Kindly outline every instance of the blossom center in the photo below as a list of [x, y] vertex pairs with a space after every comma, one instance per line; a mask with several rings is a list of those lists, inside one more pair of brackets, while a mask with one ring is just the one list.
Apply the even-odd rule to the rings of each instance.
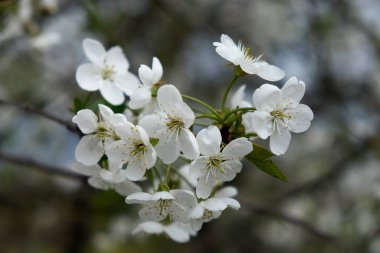
[[162, 215], [164, 211], [168, 210], [168, 209], [172, 203], [174, 201], [171, 199], [160, 199], [157, 203], [157, 208], [159, 209], [160, 213], [160, 215]]
[[169, 129], [173, 129], [178, 130], [182, 128], [184, 128], [184, 123], [181, 119], [177, 118], [170, 118], [168, 122], [167, 121], [167, 126]]
[[217, 173], [224, 174], [225, 172], [225, 170], [222, 166], [222, 164], [223, 160], [221, 155], [216, 155], [214, 156], [210, 156], [208, 161], [205, 173], [207, 173], [206, 178], [206, 184], [210, 175], [210, 174], [215, 178], [217, 178]]
[[105, 67], [101, 69], [101, 75], [103, 80], [112, 80], [115, 73], [114, 68], [113, 70], [113, 66], [110, 66], [106, 65]]
[[147, 148], [144, 143], [138, 140], [134, 140], [132, 146], [133, 144], [133, 148], [130, 154], [133, 158], [133, 159], [137, 159], [139, 160], [143, 158], [147, 150]]
[[119, 138], [114, 131], [109, 128], [104, 122], [99, 122], [95, 132], [96, 132], [96, 136], [100, 139], [104, 141], [105, 139], [109, 138], [113, 138], [114, 140], [118, 140]]

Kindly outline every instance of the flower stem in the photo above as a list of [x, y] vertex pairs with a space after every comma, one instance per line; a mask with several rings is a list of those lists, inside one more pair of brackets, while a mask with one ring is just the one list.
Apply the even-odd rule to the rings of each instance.
[[237, 112], [243, 112], [254, 111], [257, 109], [254, 107], [241, 107], [243, 108], [238, 108], [232, 111], [225, 115], [224, 120], [225, 121], [233, 114]]
[[213, 115], [201, 114], [199, 115], [198, 116], [197, 114], [196, 119], [205, 118], [213, 119], [214, 120], [219, 121], [219, 118], [214, 117]]
[[170, 173], [172, 165], [170, 164], [169, 164], [167, 169], [165, 179], [165, 183], [168, 184]]
[[155, 166], [152, 168], [154, 172], [158, 178], [158, 179], [161, 185], [162, 184], [163, 184], [161, 177], [161, 176], [158, 171], [156, 167]]
[[219, 114], [213, 107], [206, 103], [200, 100], [190, 96], [186, 95], [182, 95], [182, 97], [188, 99], [201, 105], [205, 107], [211, 111], [209, 112], [211, 112], [219, 119], [217, 120], [221, 120], [221, 116]]
[[234, 78], [231, 81], [227, 87], [227, 88], [224, 93], [222, 101], [222, 110], [223, 112], [225, 108], [225, 104], [227, 100], [228, 95], [231, 89], [235, 83], [236, 81], [239, 77], [239, 75], [234, 74]]

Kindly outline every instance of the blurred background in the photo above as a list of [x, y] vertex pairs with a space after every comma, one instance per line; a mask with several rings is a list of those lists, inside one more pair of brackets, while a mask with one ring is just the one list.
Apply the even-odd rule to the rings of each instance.
[[[111, 252], [247, 252], [268, 253], [287, 252], [302, 253], [339, 252], [380, 253], [380, 38], [380, 2], [376, 0], [236, 0], [232, 1], [210, 0], [100, 0], [96, 1], [50, 0], [0, 0], [0, 99], [35, 107], [69, 122], [73, 116], [69, 109], [74, 97], [86, 98], [86, 94], [75, 83], [75, 69], [86, 60], [81, 47], [82, 40], [88, 37], [100, 40], [107, 47], [120, 44], [131, 63], [131, 71], [136, 73], [140, 64], [150, 65], [153, 56], [158, 56], [164, 67], [164, 80], [175, 85], [184, 93], [198, 97], [215, 105], [220, 104], [223, 91], [232, 76], [232, 68], [226, 66], [227, 62], [216, 54], [211, 42], [218, 41], [221, 33], [229, 34], [235, 41], [241, 40], [257, 55], [263, 54], [267, 61], [284, 69], [289, 77], [295, 75], [306, 83], [306, 94], [302, 102], [311, 106], [315, 115], [311, 129], [305, 133], [292, 135], [292, 141], [287, 153], [275, 161], [289, 178], [289, 183], [282, 182], [263, 173], [248, 163], [232, 184], [238, 187], [242, 208], [238, 212], [229, 210], [219, 219], [207, 224], [191, 242], [183, 245], [155, 236], [131, 236], [130, 232], [137, 224], [136, 208], [127, 208], [122, 197], [113, 192], [103, 192], [90, 188], [83, 182], [68, 175], [49, 174], [37, 168], [67, 169], [74, 160], [74, 150], [79, 138], [61, 125], [34, 114], [0, 102], [0, 253], [34, 252], [42, 253]], [[247, 84], [250, 94], [265, 81], [255, 76], [247, 76], [238, 82]], [[284, 81], [275, 84], [282, 86]]]

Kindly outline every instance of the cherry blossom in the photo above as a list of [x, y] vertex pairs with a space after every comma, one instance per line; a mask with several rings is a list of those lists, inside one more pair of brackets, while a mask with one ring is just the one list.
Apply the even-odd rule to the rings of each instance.
[[102, 44], [95, 40], [91, 39], [85, 39], [83, 42], [83, 48], [86, 55], [91, 63], [86, 63], [79, 66], [76, 73], [76, 80], [81, 88], [88, 91], [93, 91], [100, 90], [101, 95], [110, 103], [114, 105], [122, 104], [125, 98], [123, 93], [129, 95], [137, 88], [138, 80], [136, 76], [128, 71], [129, 67], [129, 62], [123, 53], [121, 48], [117, 46], [106, 51]]
[[155, 114], [148, 115], [142, 118], [139, 123], [148, 133], [150, 137], [159, 139], [159, 142], [156, 147], [157, 153], [164, 163], [169, 164], [174, 162], [179, 156], [182, 153], [185, 158], [190, 159], [196, 158], [199, 154], [199, 150], [197, 142], [193, 133], [189, 130], [190, 126], [194, 123], [195, 117], [194, 113], [187, 104], [182, 101], [182, 97], [179, 91], [172, 85], [163, 85], [158, 91], [157, 96], [158, 106], [158, 110]]
[[260, 138], [265, 139], [270, 136], [270, 148], [273, 153], [277, 155], [285, 154], [291, 139], [291, 133], [289, 132], [300, 133], [306, 131], [310, 126], [313, 115], [312, 110], [306, 105], [299, 103], [305, 92], [305, 85], [303, 81], [298, 81], [296, 77], [291, 77], [284, 85], [281, 89], [273, 85], [265, 84], [256, 90], [253, 95], [253, 103], [257, 110], [254, 112], [249, 112], [243, 115], [243, 124], [247, 133], [255, 132]]
[[221, 37], [221, 42], [214, 42], [213, 45], [216, 46], [216, 51], [219, 55], [232, 63], [237, 66], [240, 66], [242, 70], [246, 73], [251, 74], [256, 74], [262, 78], [269, 81], [276, 81], [280, 80], [285, 76], [285, 72], [279, 68], [264, 61], [261, 56], [255, 57], [250, 54], [250, 49], [246, 48], [240, 41], [237, 46], [236, 44], [228, 35], [222, 34]]
[[235, 139], [228, 144], [221, 150], [222, 137], [220, 131], [217, 127], [212, 125], [206, 129], [202, 129], [198, 134], [196, 138], [199, 144], [201, 156], [193, 161], [190, 168], [191, 176], [199, 179], [196, 189], [196, 193], [197, 197], [205, 199], [209, 197], [214, 187], [220, 183], [233, 180], [237, 173], [241, 172], [242, 166], [240, 161], [243, 157], [251, 152], [253, 148], [252, 143], [243, 137]]
[[109, 107], [99, 104], [99, 119], [93, 111], [86, 109], [81, 110], [74, 116], [72, 120], [85, 135], [81, 139], [76, 148], [75, 153], [76, 160], [86, 165], [93, 165], [97, 163], [103, 155], [105, 151], [105, 147], [115, 140], [119, 139], [114, 130], [114, 126], [127, 122], [126, 117], [122, 114], [114, 114], [112, 110]]

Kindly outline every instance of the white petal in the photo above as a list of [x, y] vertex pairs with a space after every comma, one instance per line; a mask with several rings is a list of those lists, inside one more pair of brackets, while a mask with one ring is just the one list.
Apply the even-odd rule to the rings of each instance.
[[162, 106], [163, 107], [168, 108], [166, 109], [170, 110], [171, 103], [172, 104], [176, 102], [182, 101], [182, 97], [180, 93], [176, 87], [170, 84], [166, 84], [168, 85], [164, 85], [159, 88], [157, 94], [157, 99], [160, 110]]
[[74, 162], [71, 167], [71, 169], [75, 172], [82, 174], [86, 176], [91, 176], [98, 175], [101, 169], [99, 165], [95, 164], [96, 165], [87, 166], [82, 164], [78, 162]]
[[283, 99], [289, 103], [293, 103], [298, 104], [304, 95], [305, 91], [305, 86], [304, 82], [301, 81], [299, 82], [296, 77], [293, 76], [286, 82], [282, 88], [282, 93]]
[[228, 144], [225, 147], [222, 152], [223, 157], [227, 157], [226, 158], [239, 160], [251, 152], [252, 152], [253, 148], [252, 144], [247, 138], [241, 137], [232, 141]]
[[271, 115], [267, 112], [263, 111], [256, 111], [254, 112], [250, 112], [243, 114], [242, 118], [242, 122], [245, 128], [245, 132], [248, 133], [257, 133], [257, 134], [260, 138], [265, 139], [269, 137], [269, 136], [273, 134], [273, 123]]
[[146, 170], [146, 166], [144, 166], [140, 160], [136, 161], [132, 161], [128, 163], [126, 171], [127, 173], [127, 178], [132, 181], [136, 181], [142, 179], [142, 178], [144, 175]]
[[133, 124], [129, 122], [124, 122], [126, 123], [115, 126], [115, 132], [120, 138], [124, 140], [137, 139], [137, 140], [140, 139], [140, 136], [137, 129]]
[[150, 201], [150, 200], [152, 196], [151, 194], [144, 192], [135, 192], [137, 193], [133, 193], [126, 197], [125, 202], [128, 204], [142, 204], [147, 202]]
[[207, 166], [208, 158], [204, 157], [200, 157], [192, 162], [189, 169], [190, 169], [190, 175], [192, 179], [196, 179], [202, 176], [204, 173]]
[[221, 43], [226, 44], [224, 45], [234, 48], [232, 47], [237, 47], [236, 43], [233, 41], [231, 37], [226, 34], [222, 34], [220, 39], [221, 41]]
[[257, 71], [257, 75], [266, 80], [271, 81], [277, 81], [283, 79], [285, 75], [285, 72], [281, 69], [273, 65], [266, 64], [262, 64], [261, 62], [261, 66]]
[[155, 193], [154, 193], [151, 198], [151, 201], [157, 201], [161, 199], [164, 199], [171, 200], [176, 198], [169, 192], [167, 191], [160, 191]]
[[125, 98], [123, 92], [113, 83], [109, 81], [103, 81], [103, 84], [100, 89], [100, 92], [104, 99], [106, 100], [113, 105], [119, 105], [123, 103]]
[[165, 231], [168, 236], [175, 241], [180, 243], [184, 243], [189, 241], [190, 240], [190, 236], [186, 231], [179, 227], [174, 223], [175, 224], [171, 224], [166, 227], [165, 226]]
[[187, 208], [185, 209], [190, 209], [197, 205], [197, 200], [193, 192], [185, 190], [171, 190], [170, 193], [171, 194], [175, 197], [175, 201], [181, 205], [181, 206]]
[[127, 196], [131, 194], [136, 192], [140, 192], [142, 190], [141, 187], [134, 183], [128, 180], [125, 180], [124, 182], [117, 184], [114, 187], [116, 192], [123, 196]]
[[280, 131], [276, 131], [270, 138], [270, 148], [273, 153], [277, 155], [281, 155], [285, 153], [290, 143], [291, 137], [290, 131], [285, 127], [280, 126]]
[[77, 116], [74, 116], [72, 121], [77, 124], [80, 130], [85, 134], [89, 134], [95, 131], [97, 127], [98, 123], [98, 118], [93, 111], [92, 111], [88, 109], [78, 111]]
[[147, 221], [140, 224], [139, 225], [132, 233], [135, 234], [139, 232], [143, 231], [147, 233], [154, 234], [159, 234], [163, 232], [164, 230], [164, 226], [160, 223], [151, 221]]
[[142, 108], [146, 105], [150, 103], [152, 99], [152, 95], [150, 89], [145, 88], [145, 86], [135, 90], [130, 97], [129, 107], [132, 109], [138, 109]]
[[140, 119], [139, 124], [142, 128], [143, 127], [150, 137], [157, 138], [161, 137], [161, 132], [163, 131], [164, 127], [160, 120], [159, 116], [155, 114], [149, 114], [151, 115], [144, 116], [144, 117]]
[[136, 128], [140, 139], [143, 141], [144, 145], [149, 146], [150, 144], [149, 136], [148, 135], [144, 128], [140, 127], [142, 126], [136, 125]]
[[236, 160], [229, 160], [222, 162], [222, 164], [221, 165], [224, 170], [224, 173], [217, 172], [218, 180], [222, 182], [225, 182], [233, 180], [236, 176], [236, 173], [238, 173], [241, 171], [242, 167], [242, 165], [240, 161]]
[[121, 182], [125, 181], [127, 177], [126, 176], [125, 170], [114, 171], [110, 171], [105, 169], [102, 169], [99, 173], [100, 177], [105, 181], [108, 183], [113, 184], [121, 183]]
[[139, 84], [139, 82], [136, 76], [133, 74], [129, 72], [125, 72], [121, 73], [117, 73], [114, 77], [114, 81], [118, 88], [123, 91], [123, 92], [129, 96], [133, 93], [133, 91], [137, 89]]
[[290, 121], [289, 119], [288, 126], [292, 132], [299, 133], [303, 132], [309, 129], [312, 120], [314, 116], [312, 111], [308, 106], [303, 104], [299, 104], [298, 108], [293, 111], [291, 115], [292, 117]]
[[98, 176], [93, 176], [88, 179], [88, 181], [89, 185], [97, 189], [106, 190], [108, 190], [112, 188], [112, 184], [110, 184], [102, 180], [102, 178]]
[[[211, 175], [209, 175], [208, 179], [206, 175], [204, 176], [203, 176], [199, 179], [198, 184], [196, 190], [196, 194], [198, 198], [202, 198], [205, 199], [209, 197], [213, 188], [216, 184], [216, 182], [215, 178]], [[206, 178], [207, 178], [207, 182], [206, 183]]]
[[220, 200], [224, 202], [227, 206], [232, 208], [236, 210], [240, 209], [240, 207], [241, 207], [239, 202], [236, 200], [232, 198], [221, 198]]
[[192, 160], [199, 156], [199, 149], [197, 141], [193, 133], [188, 129], [182, 129], [180, 132], [178, 140], [179, 142], [179, 146], [180, 150], [185, 158]]
[[120, 113], [115, 113], [117, 114], [114, 114], [108, 119], [109, 123], [113, 126], [115, 126], [127, 123], [128, 121], [125, 115]]
[[76, 72], [76, 80], [79, 86], [83, 89], [89, 91], [95, 91], [99, 89], [102, 79], [101, 75], [100, 70], [98, 67], [93, 64], [89, 63], [85, 64], [83, 64], [79, 66]]
[[95, 165], [100, 159], [103, 155], [104, 154], [104, 150], [102, 144], [102, 143], [96, 136], [92, 135], [86, 135], [88, 136], [83, 136], [79, 142], [75, 150], [75, 154], [76, 160], [85, 165]]
[[113, 142], [106, 146], [105, 152], [109, 160], [115, 163], [124, 163], [128, 162], [131, 158], [130, 154], [132, 150], [131, 149], [131, 148], [126, 145], [125, 141], [121, 140], [120, 140]]
[[202, 202], [201, 201], [202, 206], [211, 211], [219, 211], [223, 210], [227, 208], [227, 204], [225, 204], [222, 200], [215, 198], [210, 198], [206, 200]]
[[146, 168], [146, 169], [150, 169], [151, 168], [156, 164], [157, 156], [155, 149], [150, 145], [148, 146], [143, 159], [144, 159], [143, 164]]
[[98, 105], [100, 115], [103, 122], [104, 121], [109, 121], [112, 116], [113, 114], [114, 116], [114, 113], [108, 106], [101, 104]]
[[177, 143], [174, 142], [174, 140], [170, 141], [160, 140], [158, 144], [155, 147], [158, 157], [166, 164], [170, 164], [172, 163], [179, 157], [180, 153], [179, 147]]
[[168, 214], [167, 209], [167, 208], [160, 209], [162, 208], [155, 206], [155, 204], [153, 201], [142, 208], [138, 213], [139, 217], [143, 220], [158, 221], [160, 221], [166, 218]]
[[219, 153], [220, 151], [220, 145], [222, 141], [222, 137], [220, 131], [216, 126], [212, 125], [206, 129], [202, 129], [197, 135], [196, 140], [198, 141], [199, 147], [201, 154], [209, 156], [210, 155], [215, 155]]
[[106, 54], [106, 52], [102, 44], [97, 41], [93, 39], [85, 39], [82, 44], [84, 51], [89, 60], [99, 66], [101, 65], [103, 61]]
[[105, 57], [106, 64], [111, 66], [118, 72], [125, 72], [127, 71], [129, 67], [129, 63], [124, 54], [122, 50], [119, 46], [115, 46], [108, 50], [108, 51], [106, 54], [106, 59]]
[[163, 73], [163, 69], [161, 63], [158, 58], [154, 57], [153, 60], [152, 64], [153, 78], [153, 83], [159, 83], [160, 79], [161, 80]]
[[257, 110], [261, 111], [262, 110], [270, 112], [276, 109], [279, 104], [281, 104], [282, 100], [282, 94], [281, 90], [277, 87], [273, 85], [268, 84], [264, 84], [261, 86], [256, 90], [255, 91], [253, 95], [253, 102]]
[[231, 99], [231, 105], [230, 105], [232, 109], [239, 107], [240, 107], [240, 105], [244, 100], [245, 95], [245, 91], [246, 85], [242, 85], [232, 94]]
[[194, 231], [198, 231], [202, 228], [203, 222], [203, 220], [199, 219], [194, 220], [196, 219], [192, 220], [191, 219], [190, 225], [191, 223], [191, 227]]
[[147, 66], [143, 64], [141, 65], [140, 66], [138, 70], [139, 76], [139, 77], [142, 82], [147, 88], [151, 88], [155, 83], [154, 82], [154, 74], [152, 70]]
[[203, 216], [205, 209], [202, 205], [196, 205], [196, 206], [192, 208], [189, 212], [189, 218], [192, 219], [199, 219]]
[[178, 102], [170, 103], [163, 105], [161, 103], [160, 110], [162, 110], [166, 113], [172, 118], [176, 118], [180, 119], [184, 124], [184, 128], [188, 128], [194, 123], [195, 117], [194, 113], [189, 106], [185, 103], [181, 101], [176, 101]]
[[216, 198], [227, 198], [234, 197], [236, 196], [238, 192], [236, 188], [231, 186], [226, 186], [228, 187], [224, 187], [216, 192], [215, 195]]

